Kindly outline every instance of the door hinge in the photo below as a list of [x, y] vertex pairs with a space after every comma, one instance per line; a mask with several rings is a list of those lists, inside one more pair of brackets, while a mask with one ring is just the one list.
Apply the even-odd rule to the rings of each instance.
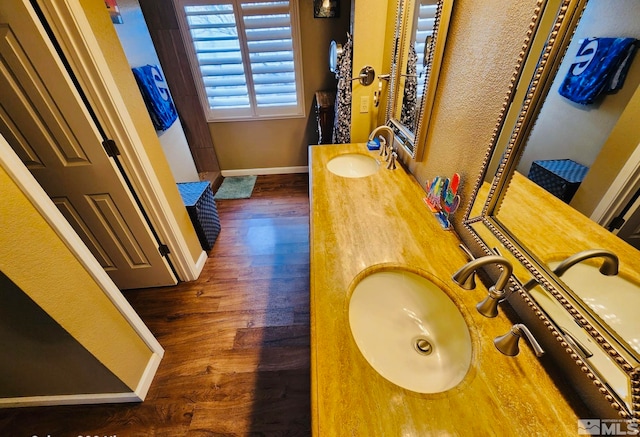
[[119, 149], [118, 148], [114, 140], [110, 139], [107, 139], [102, 142], [102, 144], [106, 152], [109, 157], [114, 157], [120, 155]]
[[608, 227], [608, 230], [611, 231], [618, 229], [623, 226], [626, 220], [621, 216], [617, 216], [611, 221]]
[[166, 257], [167, 255], [171, 253], [170, 250], [168, 246], [164, 244], [162, 244], [158, 247], [159, 253], [160, 253], [162, 257]]

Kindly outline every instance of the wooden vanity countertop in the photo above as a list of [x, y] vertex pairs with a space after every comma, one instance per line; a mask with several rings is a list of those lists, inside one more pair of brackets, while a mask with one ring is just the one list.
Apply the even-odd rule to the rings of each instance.
[[[467, 261], [456, 233], [442, 229], [422, 200], [426, 193], [402, 167], [392, 171], [386, 169], [383, 162], [375, 174], [361, 178], [344, 178], [331, 173], [325, 166], [330, 159], [343, 153], [360, 153], [378, 158], [378, 152], [369, 152], [364, 144], [311, 146], [309, 150], [311, 220], [310, 227], [311, 292], [311, 391], [313, 435], [322, 436], [523, 435], [576, 435], [578, 416], [540, 363], [549, 357], [536, 358], [528, 344], [522, 340], [520, 355], [508, 358], [495, 349], [492, 339], [509, 331], [511, 323], [502, 313], [494, 319], [485, 318], [476, 311], [475, 305], [486, 296], [487, 290], [479, 281], [475, 290], [465, 291], [451, 280], [451, 275]], [[364, 270], [380, 268], [386, 266], [405, 267], [420, 273], [440, 286], [458, 306], [470, 328], [473, 347], [472, 366], [464, 380], [454, 389], [439, 394], [420, 394], [399, 387], [380, 376], [367, 362], [358, 349], [349, 329], [348, 306], [350, 293]]]
[[[550, 193], [520, 173], [516, 171], [496, 217], [509, 228], [518, 239], [522, 242], [545, 263], [558, 262], [582, 250], [603, 248], [610, 250], [618, 256], [620, 263], [620, 275], [635, 283], [640, 283], [640, 271], [637, 267], [638, 263], [638, 250]], [[595, 265], [599, 259], [585, 261]]]

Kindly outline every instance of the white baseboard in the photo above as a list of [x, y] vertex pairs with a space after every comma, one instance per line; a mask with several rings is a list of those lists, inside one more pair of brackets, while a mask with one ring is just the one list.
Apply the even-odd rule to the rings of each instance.
[[141, 402], [142, 400], [135, 392], [127, 392], [125, 393], [91, 394], [65, 395], [47, 396], [20, 397], [10, 398], [0, 398], [0, 408], [28, 407], [37, 406], [72, 405], [126, 403]]
[[60, 395], [49, 395], [24, 397], [0, 398], [0, 408], [65, 405], [75, 405], [115, 403], [129, 403], [142, 402], [145, 398], [160, 364], [164, 350], [159, 353], [154, 353], [151, 357], [135, 391], [136, 392], [112, 393], [78, 394]]
[[198, 279], [203, 269], [208, 258], [208, 254], [203, 250], [200, 255], [196, 263], [194, 268], [196, 275], [196, 277], [192, 280], [194, 280]]
[[290, 167], [284, 167], [262, 168], [247, 169], [225, 170], [221, 171], [222, 176], [227, 177], [237, 176], [258, 175], [283, 174], [304, 173], [308, 173], [308, 166], [294, 166]]
[[141, 401], [145, 399], [159, 366], [164, 354], [164, 349], [161, 353], [153, 353], [148, 363], [135, 391], [137, 398]]

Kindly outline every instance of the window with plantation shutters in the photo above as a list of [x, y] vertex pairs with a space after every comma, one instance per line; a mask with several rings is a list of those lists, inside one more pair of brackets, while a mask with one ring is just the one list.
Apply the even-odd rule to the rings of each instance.
[[414, 25], [416, 30], [415, 37], [415, 47], [418, 58], [417, 61], [418, 86], [417, 95], [422, 96], [424, 92], [425, 82], [424, 77], [426, 68], [424, 65], [424, 57], [425, 41], [428, 36], [433, 36], [435, 21], [435, 16], [438, 9], [436, 0], [420, 0], [416, 5], [416, 17], [417, 23]]
[[208, 0], [176, 0], [183, 33], [192, 50], [190, 60], [203, 105], [209, 121], [294, 117], [304, 115], [300, 49], [296, 1]]

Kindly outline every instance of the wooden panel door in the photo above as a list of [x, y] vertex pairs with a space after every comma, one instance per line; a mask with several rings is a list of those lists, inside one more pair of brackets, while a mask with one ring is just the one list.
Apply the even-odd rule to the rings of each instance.
[[[160, 254], [157, 242], [143, 217], [114, 162], [107, 155], [102, 145], [103, 139], [59, 57], [36, 24], [26, 19], [20, 22], [20, 33], [11, 24], [0, 24], [0, 131], [119, 288], [123, 289], [170, 285], [178, 283], [168, 264]], [[35, 26], [27, 35], [24, 26]]]

